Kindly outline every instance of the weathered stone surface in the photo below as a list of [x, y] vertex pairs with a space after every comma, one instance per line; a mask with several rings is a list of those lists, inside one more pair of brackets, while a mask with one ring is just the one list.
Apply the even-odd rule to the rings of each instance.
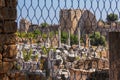
[[8, 72], [7, 74], [11, 80], [12, 79], [15, 78], [15, 73], [11, 72]]
[[[80, 26], [81, 27], [81, 31], [85, 33], [86, 31], [86, 33], [91, 32], [96, 28], [97, 24], [96, 25], [97, 21], [93, 13], [92, 13], [88, 10], [73, 9], [70, 9], [66, 10], [62, 9], [60, 12], [60, 23], [62, 30], [67, 31], [69, 27], [71, 34], [73, 34], [77, 32], [77, 28]], [[90, 18], [87, 17], [88, 15], [89, 17]]]
[[7, 58], [3, 58], [3, 61], [6, 62], [12, 62], [17, 60], [15, 58], [11, 59]]
[[12, 58], [16, 57], [17, 53], [17, 46], [13, 44], [14, 45], [4, 45], [3, 54], [2, 52], [3, 56], [3, 57], [8, 58]]
[[1, 20], [0, 23], [0, 30], [1, 32], [3, 25], [3, 21], [1, 16], [0, 19]]
[[109, 62], [110, 72], [109, 76], [110, 74], [110, 79], [108, 80], [120, 80], [120, 40], [119, 42], [120, 38], [120, 32], [109, 32]]
[[16, 8], [3, 7], [5, 8], [0, 8], [0, 14], [4, 20], [16, 20], [17, 16], [17, 12]]
[[35, 74], [28, 74], [29, 80], [33, 80], [33, 79], [37, 80], [41, 79], [42, 80], [46, 80], [46, 79], [42, 74], [40, 75], [33, 73]]
[[26, 80], [27, 76], [24, 74], [21, 75], [21, 74], [18, 76], [19, 75], [15, 75], [15, 80]]
[[0, 74], [6, 73], [10, 70], [12, 69], [13, 65], [13, 63], [9, 62], [1, 62], [0, 65]]
[[6, 76], [1, 79], [3, 80], [10, 80], [8, 76]]
[[4, 0], [0, 0], [0, 7], [4, 7], [5, 5], [5, 1]]
[[3, 46], [1, 44], [0, 46], [0, 54], [1, 54], [3, 50]]
[[0, 54], [0, 60], [2, 60], [2, 54]]
[[17, 30], [17, 23], [13, 21], [4, 21], [4, 23], [0, 22], [0, 32], [5, 33], [15, 33]]
[[16, 34], [0, 34], [0, 45], [4, 45], [8, 44], [6, 45], [12, 44], [16, 44], [17, 40], [16, 38]]
[[0, 74], [0, 80], [10, 80], [9, 77], [5, 74]]
[[6, 2], [5, 6], [8, 7], [16, 7], [17, 5], [17, 0], [5, 0]]

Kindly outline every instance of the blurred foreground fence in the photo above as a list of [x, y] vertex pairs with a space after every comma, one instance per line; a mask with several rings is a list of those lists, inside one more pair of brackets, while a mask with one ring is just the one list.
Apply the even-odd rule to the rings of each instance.
[[[1, 39], [0, 40], [0, 80], [110, 80], [119, 80], [119, 40], [120, 20], [119, 22], [120, 12], [120, 6], [119, 8], [120, 0], [0, 0], [0, 35]], [[109, 49], [110, 46], [110, 51]]]

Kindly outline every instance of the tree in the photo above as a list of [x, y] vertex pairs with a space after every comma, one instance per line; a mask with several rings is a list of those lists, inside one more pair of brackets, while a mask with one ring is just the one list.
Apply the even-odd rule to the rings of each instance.
[[100, 32], [96, 32], [90, 35], [90, 39], [91, 45], [96, 46], [102, 45], [100, 46], [105, 46], [106, 41], [104, 36], [100, 35]]
[[45, 22], [46, 23], [42, 23], [40, 24], [42, 28], [44, 28], [48, 26], [49, 26], [49, 24]]
[[113, 13], [109, 13], [111, 14], [107, 15], [107, 21], [109, 22], [113, 22], [118, 20], [118, 15]]

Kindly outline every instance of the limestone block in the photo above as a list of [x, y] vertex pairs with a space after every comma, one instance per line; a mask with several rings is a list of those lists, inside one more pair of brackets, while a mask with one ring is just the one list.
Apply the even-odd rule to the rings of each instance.
[[13, 65], [13, 63], [11, 62], [1, 62], [0, 65], [0, 74], [6, 73], [10, 70], [12, 69]]
[[3, 53], [3, 57], [8, 58], [12, 58], [16, 57], [17, 53], [17, 46], [13, 44], [14, 45], [4, 45], [3, 51], [2, 55]]
[[3, 33], [15, 33], [17, 30], [17, 23], [13, 21], [4, 21], [4, 23], [0, 22], [0, 32]]
[[4, 7], [5, 5], [5, 0], [0, 0], [0, 7]]
[[17, 12], [16, 8], [6, 7], [2, 8], [0, 8], [0, 13], [1, 17], [5, 20], [16, 20], [17, 16]]
[[5, 6], [8, 7], [16, 7], [17, 5], [17, 0], [5, 0], [6, 2]]
[[17, 60], [15, 58], [11, 59], [7, 58], [3, 58], [3, 61], [6, 62], [13, 62]]
[[17, 38], [16, 34], [0, 34], [0, 45], [4, 45], [8, 44], [6, 45], [12, 44], [16, 44], [17, 40], [16, 36]]

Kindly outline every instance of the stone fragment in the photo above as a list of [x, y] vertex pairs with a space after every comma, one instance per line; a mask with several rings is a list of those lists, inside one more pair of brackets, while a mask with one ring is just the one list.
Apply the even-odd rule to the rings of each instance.
[[4, 23], [0, 22], [0, 33], [13, 33], [17, 32], [17, 23], [13, 21], [4, 21]]
[[0, 74], [6, 73], [12, 69], [13, 65], [13, 63], [11, 62], [1, 62], [0, 65]]
[[0, 34], [0, 45], [4, 45], [8, 44], [6, 45], [12, 44], [16, 44], [17, 43], [17, 39], [16, 36], [17, 38], [16, 34]]
[[17, 46], [13, 44], [14, 45], [4, 45], [3, 54], [2, 52], [3, 56], [3, 57], [8, 58], [12, 58], [16, 57], [17, 53]]
[[16, 20], [17, 16], [17, 12], [16, 8], [6, 7], [2, 8], [0, 8], [0, 14], [4, 20]]

